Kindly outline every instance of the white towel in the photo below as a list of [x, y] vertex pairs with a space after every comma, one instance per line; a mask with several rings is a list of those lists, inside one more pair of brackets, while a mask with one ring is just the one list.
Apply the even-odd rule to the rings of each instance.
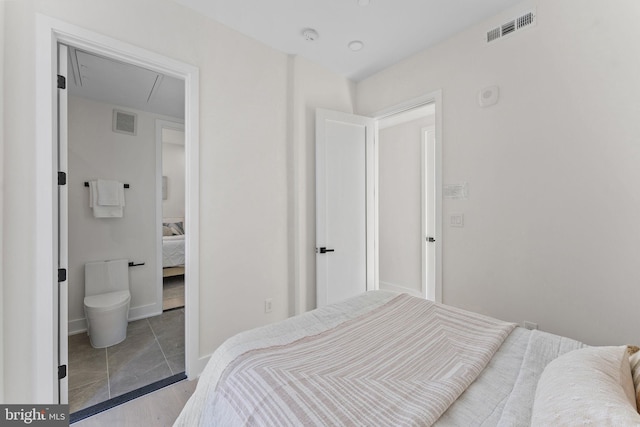
[[124, 196], [124, 189], [121, 183], [118, 191], [120, 202], [120, 204], [116, 206], [101, 206], [98, 202], [98, 185], [96, 179], [89, 182], [90, 195], [89, 193], [89, 205], [93, 210], [93, 214], [95, 218], [123, 218]]
[[120, 192], [119, 190], [123, 188], [123, 184], [117, 181], [97, 179], [97, 184], [98, 200], [98, 205], [103, 206], [121, 206]]

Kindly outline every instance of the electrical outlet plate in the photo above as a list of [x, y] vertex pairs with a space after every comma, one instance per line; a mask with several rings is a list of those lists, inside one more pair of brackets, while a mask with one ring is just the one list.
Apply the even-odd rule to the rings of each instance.
[[523, 321], [523, 325], [525, 329], [532, 330], [537, 330], [538, 328], [538, 324], [533, 322], [527, 321]]
[[273, 308], [273, 302], [271, 298], [269, 298], [265, 300], [265, 313], [271, 313]]
[[461, 213], [451, 213], [450, 216], [450, 226], [453, 227], [460, 227], [460, 228], [464, 227], [464, 215]]

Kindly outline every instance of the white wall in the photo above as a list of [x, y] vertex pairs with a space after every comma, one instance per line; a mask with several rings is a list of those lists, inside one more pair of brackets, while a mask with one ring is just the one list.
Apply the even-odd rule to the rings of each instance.
[[[5, 366], [10, 367], [5, 378], [8, 402], [28, 402], [39, 385], [33, 374], [32, 357], [39, 345], [30, 338], [41, 320], [33, 309], [35, 283], [32, 267], [35, 263], [34, 231], [35, 101], [33, 88], [35, 64], [34, 53], [35, 15], [39, 12], [196, 66], [200, 68], [200, 215], [201, 220], [200, 262], [200, 356], [207, 356], [225, 339], [235, 332], [287, 317], [288, 308], [286, 121], [287, 56], [167, 0], [99, 0], [90, 2], [66, 0], [26, 0], [6, 4], [6, 37], [22, 42], [7, 44], [5, 72], [11, 84], [5, 86], [5, 102], [14, 108], [5, 116], [7, 149], [6, 155], [11, 158], [4, 171], [7, 182], [13, 188], [5, 193], [5, 233], [5, 247], [12, 249], [4, 254], [6, 296], [12, 305], [5, 315], [12, 320], [12, 328], [5, 328]], [[273, 298], [273, 313], [264, 314], [264, 299]]]
[[[69, 332], [73, 334], [86, 329], [84, 306], [84, 263], [89, 262], [124, 258], [146, 265], [129, 268], [131, 300], [129, 316], [131, 320], [161, 313], [163, 308], [156, 303], [159, 283], [156, 242], [158, 231], [155, 221], [156, 209], [156, 138], [155, 120], [166, 117], [118, 106], [70, 96], [68, 104], [69, 147], [68, 151], [69, 171], [68, 177], [69, 193]], [[125, 190], [125, 204], [123, 218], [95, 218], [89, 206], [89, 190], [83, 183], [97, 178], [115, 180], [129, 184], [130, 188]], [[137, 131], [135, 136], [112, 132], [112, 114], [114, 108], [137, 114]]]
[[380, 289], [385, 289], [406, 292], [416, 295], [422, 295], [422, 248], [423, 244], [422, 211], [422, 129], [434, 125], [434, 115], [380, 129], [378, 138], [379, 222], [379, 275]]
[[[541, 329], [583, 340], [590, 344], [621, 344], [640, 341], [635, 314], [640, 296], [639, 244], [640, 218], [640, 144], [636, 141], [640, 131], [640, 43], [640, 28], [635, 21], [640, 14], [640, 3], [633, 0], [606, 2], [595, 0], [542, 0], [523, 3], [522, 7], [473, 27], [435, 47], [422, 52], [357, 84], [357, 112], [366, 114], [440, 88], [443, 96], [443, 184], [469, 182], [469, 200], [443, 200], [443, 302], [519, 323], [525, 319], [538, 323]], [[531, 5], [537, 6], [537, 26], [485, 46], [484, 32]], [[500, 103], [484, 110], [475, 103], [479, 88], [496, 84], [500, 86]], [[464, 212], [465, 228], [446, 227], [451, 212]]]
[[185, 218], [185, 159], [184, 132], [181, 132], [183, 136], [182, 139], [182, 145], [173, 143], [162, 142], [162, 175], [167, 177], [167, 199], [162, 201], [162, 206], [163, 218]]
[[[313, 188], [313, 111], [318, 107], [352, 111], [355, 86], [345, 79], [307, 62], [276, 51], [168, 0], [24, 0], [6, 3], [6, 37], [18, 42], [6, 45], [4, 101], [13, 107], [5, 112], [5, 156], [11, 159], [3, 170], [6, 185], [4, 211], [5, 231], [3, 256], [6, 310], [4, 318], [11, 319], [11, 328], [4, 328], [5, 360], [5, 399], [10, 402], [29, 402], [40, 384], [33, 370], [34, 355], [41, 344], [33, 340], [35, 329], [49, 319], [40, 319], [33, 306], [36, 286], [33, 268], [35, 262], [35, 148], [34, 41], [36, 13], [42, 13], [96, 32], [198, 67], [200, 72], [200, 229], [199, 356], [205, 358], [229, 336], [242, 330], [285, 318], [296, 309], [292, 294], [299, 298], [301, 311], [315, 306], [314, 235], [315, 197], [306, 191]], [[273, 298], [273, 312], [264, 314], [265, 298]]]

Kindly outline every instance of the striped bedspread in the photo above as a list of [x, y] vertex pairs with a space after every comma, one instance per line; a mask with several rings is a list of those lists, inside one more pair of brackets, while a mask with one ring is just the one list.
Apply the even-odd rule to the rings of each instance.
[[432, 425], [477, 377], [515, 325], [403, 294], [368, 312], [315, 335], [307, 336], [287, 344], [254, 349], [241, 354], [229, 363], [217, 383], [208, 413], [214, 416], [207, 423], [222, 425]]

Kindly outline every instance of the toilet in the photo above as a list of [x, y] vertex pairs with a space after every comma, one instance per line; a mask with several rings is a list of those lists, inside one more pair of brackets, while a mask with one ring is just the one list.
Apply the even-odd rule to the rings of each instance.
[[119, 260], [85, 263], [85, 290], [84, 307], [91, 345], [95, 348], [104, 348], [120, 343], [126, 338], [130, 300], [128, 264], [128, 259]]

